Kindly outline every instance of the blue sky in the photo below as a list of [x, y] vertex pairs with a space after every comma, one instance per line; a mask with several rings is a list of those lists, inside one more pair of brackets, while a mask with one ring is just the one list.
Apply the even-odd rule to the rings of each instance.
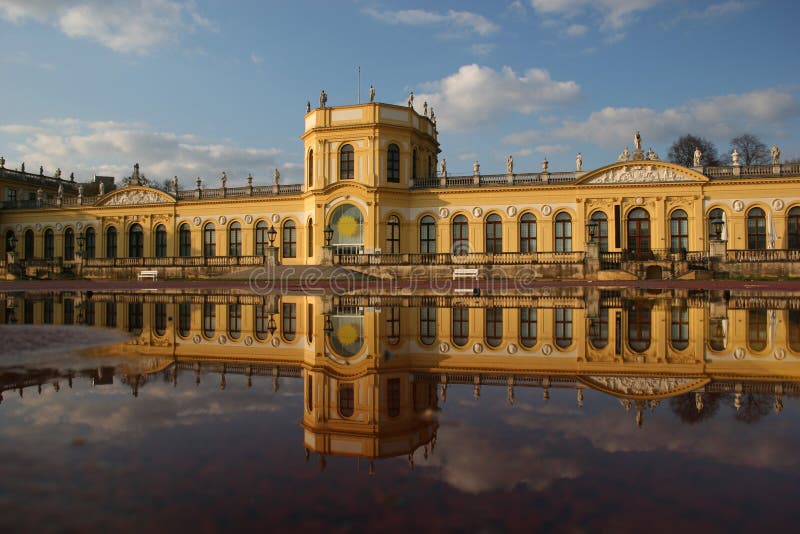
[[730, 138], [747, 131], [781, 147], [784, 158], [800, 157], [800, 74], [796, 25], [800, 8], [794, 1], [708, 0], [514, 0], [445, 2], [355, 1], [250, 2], [217, 0], [0, 0], [0, 151], [13, 169], [25, 160], [28, 171], [43, 165], [49, 174], [57, 167], [82, 179], [101, 173], [123, 177], [137, 160], [147, 176], [160, 180], [177, 174], [187, 188], [198, 175], [213, 186], [225, 170], [232, 185], [243, 183], [249, 172], [260, 182], [269, 181], [275, 166], [288, 181], [299, 181], [302, 167], [302, 132], [305, 101], [316, 104], [321, 88], [329, 94], [329, 105], [348, 105], [357, 101], [357, 66], [361, 66], [363, 100], [372, 82], [380, 102], [403, 103], [412, 88], [419, 108], [426, 99], [436, 110], [442, 151], [451, 174], [469, 173], [476, 158], [484, 173], [504, 172], [506, 155], [514, 154], [516, 172], [535, 172], [546, 155], [552, 171], [574, 169], [575, 153], [582, 151], [585, 170], [611, 163], [639, 128], [645, 149], [650, 146], [663, 157], [677, 136], [691, 132], [711, 139], [726, 154]]

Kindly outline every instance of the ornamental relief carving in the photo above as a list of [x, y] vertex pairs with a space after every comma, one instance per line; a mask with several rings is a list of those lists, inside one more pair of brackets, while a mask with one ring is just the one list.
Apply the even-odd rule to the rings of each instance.
[[152, 191], [138, 190], [133, 190], [129, 191], [123, 191], [116, 194], [104, 204], [108, 206], [122, 206], [148, 204], [166, 203], [170, 201], [161, 194]]
[[651, 165], [630, 165], [609, 170], [589, 180], [584, 183], [591, 184], [609, 184], [642, 183], [677, 182], [697, 182], [698, 180], [689, 176], [681, 174], [672, 169]]
[[698, 378], [658, 377], [640, 377], [618, 376], [594, 376], [587, 377], [586, 381], [592, 383], [597, 384], [608, 390], [627, 395], [657, 395], [685, 389], [689, 388], [698, 382]]

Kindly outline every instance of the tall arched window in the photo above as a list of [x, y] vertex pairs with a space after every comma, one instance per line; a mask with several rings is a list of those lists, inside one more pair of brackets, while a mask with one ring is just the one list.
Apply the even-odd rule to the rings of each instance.
[[555, 329], [555, 342], [558, 347], [563, 348], [567, 348], [572, 344], [573, 336], [573, 310], [569, 308], [556, 308], [554, 313]]
[[132, 258], [138, 258], [143, 257], [143, 229], [137, 222], [129, 227], [128, 243], [129, 241], [129, 251], [128, 256]]
[[649, 348], [651, 340], [651, 310], [648, 306], [636, 305], [628, 311], [628, 339], [630, 347], [635, 351], [642, 352]]
[[191, 231], [189, 226], [186, 222], [180, 226], [179, 231], [179, 255], [182, 257], [188, 257], [192, 255], [191, 244]]
[[628, 220], [628, 250], [636, 257], [647, 257], [650, 253], [650, 222], [649, 213], [645, 210], [641, 208], [636, 208], [629, 213]]
[[417, 150], [416, 148], [412, 150], [412, 172], [411, 174], [412, 178], [417, 178]]
[[34, 247], [35, 243], [34, 239], [34, 232], [31, 230], [26, 230], [24, 236], [24, 257], [27, 261], [34, 258]]
[[6, 233], [5, 240], [5, 251], [7, 252], [11, 252], [12, 250], [11, 242], [12, 238], [15, 238], [14, 231], [9, 229]]
[[216, 304], [208, 302], [203, 303], [203, 335], [208, 338], [214, 337], [216, 324]]
[[256, 245], [255, 254], [259, 256], [263, 256], [267, 247], [269, 246], [268, 231], [269, 227], [265, 221], [261, 220], [256, 224], [255, 237]]
[[591, 216], [591, 221], [597, 224], [595, 238], [597, 241], [601, 252], [608, 252], [608, 220], [606, 214], [602, 211], [595, 211]]
[[520, 326], [519, 330], [520, 338], [520, 344], [526, 348], [531, 348], [536, 344], [538, 335], [538, 316], [537, 309], [532, 307], [519, 308], [519, 318]]
[[768, 314], [767, 309], [748, 309], [748, 321], [747, 325], [748, 331], [748, 345], [751, 350], [756, 351], [760, 351], [765, 349], [767, 345], [768, 335], [768, 324], [767, 320]]
[[178, 334], [183, 337], [188, 337], [190, 333], [191, 329], [191, 303], [179, 303], [178, 324]]
[[387, 182], [399, 183], [400, 179], [400, 152], [399, 147], [395, 144], [390, 144], [387, 150]]
[[229, 225], [228, 240], [228, 256], [242, 256], [242, 243], [241, 224], [235, 221]]
[[687, 214], [683, 209], [678, 209], [673, 211], [670, 217], [670, 234], [671, 252], [678, 252], [687, 251], [689, 247], [688, 240], [688, 219]]
[[307, 257], [312, 258], [314, 255], [314, 230], [313, 219], [309, 218], [307, 222], [307, 228], [306, 232], [307, 234]]
[[435, 307], [426, 306], [419, 308], [419, 333], [421, 342], [426, 345], [430, 345], [434, 343], [436, 339], [436, 320], [437, 308]]
[[109, 227], [106, 231], [106, 247], [105, 254], [107, 258], [117, 258], [117, 231], [115, 227]]
[[800, 207], [793, 207], [788, 211], [787, 218], [787, 245], [789, 249], [794, 250], [800, 249]]
[[53, 230], [48, 228], [44, 234], [44, 259], [54, 259], [54, 234]]
[[766, 219], [764, 210], [760, 208], [753, 208], [748, 212], [747, 219], [747, 248], [751, 250], [762, 250], [766, 249]]
[[167, 326], [167, 303], [160, 302], [155, 304], [154, 309], [154, 328], [156, 336], [162, 336], [166, 334]]
[[420, 253], [425, 254], [434, 254], [437, 252], [436, 233], [436, 223], [434, 217], [427, 215], [420, 220]]
[[685, 306], [671, 308], [671, 316], [670, 343], [673, 349], [678, 350], [683, 350], [687, 348], [689, 344], [689, 317], [688, 308]]
[[519, 236], [520, 236], [519, 250], [523, 253], [532, 253], [537, 251], [537, 236], [536, 217], [532, 214], [526, 211], [520, 218]]
[[241, 335], [241, 325], [242, 315], [241, 304], [228, 304], [228, 335], [233, 340], [239, 339]]
[[500, 216], [496, 214], [491, 214], [486, 218], [485, 225], [485, 251], [488, 253], [502, 253], [502, 221]]
[[203, 229], [203, 255], [207, 258], [216, 256], [216, 237], [215, 226], [211, 223], [207, 223]]
[[399, 218], [395, 215], [391, 215], [387, 221], [387, 253], [394, 254], [400, 253], [400, 223]]
[[339, 383], [339, 398], [338, 400], [340, 416], [347, 418], [352, 416], [354, 412], [354, 389], [353, 384], [349, 383]]
[[800, 351], [800, 310], [793, 309], [788, 311], [788, 340], [789, 348], [796, 353]]
[[307, 162], [307, 184], [309, 188], [313, 187], [314, 173], [314, 152], [311, 148], [308, 153]]
[[[723, 210], [719, 208], [715, 208], [710, 211], [708, 217], [708, 237], [709, 241], [714, 240], [722, 239], [723, 236], [721, 232], [719, 236], [716, 234], [715, 222], [719, 221], [721, 222], [725, 220], [725, 218]], [[722, 232], [723, 228], [720, 225], [720, 231]]]
[[485, 331], [486, 343], [491, 347], [497, 347], [501, 344], [503, 333], [503, 309], [500, 307], [485, 308]]
[[159, 224], [155, 230], [155, 256], [159, 258], [167, 257], [167, 233], [165, 225]]
[[96, 255], [96, 233], [94, 227], [88, 227], [85, 232], [84, 255], [85, 259], [94, 259]]
[[68, 261], [74, 260], [74, 253], [75, 241], [74, 232], [71, 228], [67, 228], [64, 233], [64, 259]]
[[340, 166], [339, 179], [354, 179], [354, 150], [351, 144], [346, 144], [341, 147], [339, 160]]
[[283, 223], [282, 236], [282, 258], [295, 258], [297, 254], [296, 247], [297, 247], [296, 226], [292, 220], [288, 220]]
[[453, 344], [460, 347], [465, 345], [469, 338], [469, 308], [464, 306], [459, 306], [457, 307], [453, 307], [451, 311], [452, 317], [451, 324]]
[[469, 232], [467, 218], [463, 215], [457, 215], [452, 222], [452, 254], [457, 255], [466, 255], [469, 251]]
[[555, 252], [572, 252], [572, 223], [571, 216], [565, 212], [560, 212], [555, 219]]
[[598, 315], [590, 320], [589, 329], [589, 340], [592, 346], [596, 349], [607, 347], [609, 336], [609, 308], [601, 306], [598, 311]]

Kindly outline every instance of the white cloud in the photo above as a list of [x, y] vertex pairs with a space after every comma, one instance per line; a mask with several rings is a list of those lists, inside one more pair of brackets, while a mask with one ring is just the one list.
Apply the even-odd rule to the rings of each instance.
[[800, 114], [800, 103], [795, 95], [784, 90], [771, 88], [739, 94], [722, 95], [688, 102], [682, 105], [660, 111], [651, 108], [617, 107], [607, 107], [592, 113], [584, 121], [565, 120], [547, 131], [531, 130], [509, 134], [502, 139], [504, 143], [520, 146], [539, 143], [546, 139], [568, 140], [590, 142], [599, 146], [620, 148], [626, 144], [630, 145], [633, 131], [639, 129], [646, 143], [669, 143], [677, 136], [690, 132], [713, 138], [727, 139], [744, 131], [766, 132], [774, 135], [775, 127], [787, 119]]
[[152, 179], [160, 180], [178, 175], [184, 186], [190, 185], [198, 175], [210, 186], [218, 186], [217, 178], [223, 170], [229, 175], [229, 185], [244, 184], [247, 174], [252, 172], [257, 184], [260, 176], [265, 182], [274, 167], [289, 170], [288, 177], [302, 172], [283, 162], [284, 154], [276, 148], [241, 147], [229, 142], [214, 142], [196, 135], [154, 131], [145, 124], [107, 121], [85, 121], [68, 118], [64, 119], [45, 119], [34, 125], [0, 124], [0, 132], [11, 137], [13, 141], [6, 146], [13, 146], [16, 153], [6, 155], [9, 167], [24, 161], [30, 169], [44, 164], [49, 174], [59, 167], [67, 174], [74, 171], [78, 179], [87, 179], [95, 174], [115, 176], [119, 179], [130, 174], [133, 163], [140, 162], [143, 173]]
[[485, 57], [489, 55], [493, 52], [497, 45], [490, 43], [478, 43], [470, 46], [470, 51], [475, 55], [481, 57]]
[[562, 20], [567, 20], [579, 17], [584, 17], [591, 20], [595, 24], [598, 19], [600, 30], [609, 32], [617, 39], [624, 35], [621, 30], [635, 20], [640, 12], [646, 11], [656, 6], [661, 0], [531, 0], [531, 5], [537, 13], [549, 17], [555, 17]]
[[461, 66], [457, 72], [440, 80], [423, 84], [423, 90], [415, 100], [417, 106], [426, 101], [436, 109], [440, 130], [466, 130], [474, 128], [500, 115], [514, 112], [528, 115], [537, 111], [572, 101], [580, 95], [580, 87], [575, 81], [554, 81], [546, 70], [532, 68], [519, 75], [508, 66], [497, 71], [489, 67], [473, 64]]
[[251, 52], [250, 57], [251, 61], [256, 65], [260, 65], [264, 63], [264, 58], [254, 52]]
[[400, 25], [420, 26], [441, 25], [458, 30], [463, 30], [483, 36], [489, 35], [497, 31], [499, 27], [482, 15], [467, 11], [450, 10], [444, 13], [440, 13], [419, 9], [399, 10], [393, 11], [376, 9], [369, 6], [362, 11], [375, 19], [389, 24]]
[[85, 39], [96, 42], [116, 52], [139, 54], [145, 54], [164, 44], [173, 42], [183, 33], [189, 33], [201, 28], [211, 28], [210, 21], [199, 14], [193, 2], [173, 0], [0, 0], [0, 18], [15, 23], [21, 23], [28, 19], [50, 24], [58, 28], [68, 37]]
[[569, 37], [578, 37], [583, 35], [587, 32], [588, 28], [584, 25], [580, 24], [571, 24], [564, 29], [564, 34]]

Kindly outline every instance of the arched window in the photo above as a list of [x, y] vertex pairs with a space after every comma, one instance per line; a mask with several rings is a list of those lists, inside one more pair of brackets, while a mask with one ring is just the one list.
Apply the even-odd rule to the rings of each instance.
[[765, 349], [767, 345], [768, 333], [768, 324], [767, 319], [768, 313], [766, 309], [748, 309], [748, 321], [747, 325], [748, 331], [748, 345], [752, 351], [760, 351]]
[[143, 324], [143, 302], [130, 302], [128, 305], [128, 331], [137, 335], [142, 334]]
[[426, 345], [430, 345], [434, 343], [436, 339], [436, 318], [437, 308], [427, 306], [419, 308], [420, 318], [419, 323], [420, 341]]
[[348, 418], [352, 416], [354, 412], [354, 389], [353, 384], [347, 384], [339, 383], [339, 397], [338, 402], [340, 415], [343, 417]]
[[24, 256], [26, 260], [34, 259], [34, 245], [35, 243], [34, 238], [34, 234], [32, 230], [26, 230], [24, 234]]
[[387, 150], [387, 182], [399, 183], [400, 179], [400, 152], [399, 147], [395, 144], [390, 144]]
[[678, 252], [687, 251], [689, 246], [688, 241], [688, 219], [687, 214], [683, 209], [678, 209], [673, 211], [670, 217], [670, 234], [671, 252]]
[[789, 348], [796, 353], [800, 352], [800, 310], [794, 309], [788, 310], [788, 340]]
[[453, 219], [452, 226], [452, 254], [457, 255], [466, 255], [469, 251], [469, 232], [467, 218], [463, 215], [458, 215]]
[[339, 179], [354, 179], [354, 150], [351, 144], [346, 144], [340, 148], [340, 166]]
[[203, 255], [207, 258], [216, 256], [216, 237], [215, 226], [211, 223], [207, 223], [203, 229]]
[[314, 175], [314, 152], [311, 148], [308, 153], [307, 162], [307, 183], [309, 188], [313, 187]]
[[399, 218], [395, 215], [391, 215], [387, 221], [387, 253], [396, 254], [400, 253], [400, 223]]
[[67, 228], [64, 233], [64, 259], [68, 261], [74, 260], [75, 246], [75, 241], [74, 232], [71, 228]]
[[269, 227], [265, 221], [261, 220], [256, 225], [256, 234], [255, 238], [256, 244], [255, 254], [259, 256], [263, 256], [267, 247], [269, 246], [268, 231]]
[[485, 225], [485, 251], [488, 253], [502, 253], [502, 221], [500, 216], [496, 214], [491, 214], [486, 218]]
[[420, 253], [425, 254], [434, 254], [437, 252], [436, 233], [436, 223], [434, 217], [427, 215], [420, 220]]
[[262, 341], [267, 339], [269, 331], [269, 320], [271, 315], [267, 306], [265, 305], [255, 305], [254, 329], [256, 338]]
[[156, 336], [161, 336], [165, 335], [167, 328], [167, 303], [155, 303], [154, 310], [154, 328]]
[[292, 220], [288, 220], [283, 223], [282, 236], [282, 258], [295, 258], [297, 254], [296, 247], [297, 247], [296, 226]]
[[105, 254], [107, 258], [117, 258], [117, 232], [115, 227], [109, 227], [106, 231], [106, 247]]
[[469, 307], [459, 306], [457, 307], [453, 307], [451, 312], [452, 316], [451, 326], [452, 330], [452, 338], [453, 344], [460, 347], [465, 345], [469, 338]]
[[519, 309], [520, 331], [520, 344], [526, 348], [531, 348], [536, 344], [538, 335], [538, 316], [537, 308], [527, 307]]
[[766, 249], [766, 219], [764, 210], [760, 208], [753, 208], [748, 212], [747, 219], [747, 248], [750, 250], [762, 250]]
[[229, 237], [228, 256], [242, 256], [242, 245], [241, 224], [238, 222], [234, 222], [229, 225], [229, 232], [228, 239]]
[[599, 245], [599, 250], [602, 252], [608, 252], [608, 220], [606, 214], [601, 211], [595, 211], [591, 216], [591, 221], [597, 224], [595, 238]]
[[573, 337], [573, 310], [569, 308], [556, 308], [554, 313], [555, 329], [555, 342], [558, 347], [563, 348], [569, 347], [572, 343]]
[[364, 217], [359, 208], [352, 204], [346, 203], [337, 206], [331, 213], [329, 220], [329, 224], [333, 232], [330, 245], [334, 246], [337, 254], [358, 254], [363, 252], [364, 240]]
[[214, 337], [216, 326], [216, 304], [208, 302], [203, 303], [203, 335], [208, 338]]
[[628, 219], [628, 249], [635, 257], [639, 258], [648, 257], [650, 253], [650, 220], [648, 212], [641, 208], [636, 208], [630, 212]]
[[188, 224], [185, 223], [180, 226], [179, 231], [179, 255], [182, 257], [188, 257], [192, 255], [191, 244], [191, 232], [190, 228]]
[[499, 307], [485, 308], [485, 331], [486, 343], [491, 347], [498, 347], [502, 341], [503, 331], [503, 309]]
[[53, 230], [48, 228], [44, 233], [44, 258], [53, 260], [54, 256], [54, 234]]
[[689, 344], [689, 315], [687, 306], [675, 307], [671, 308], [671, 318], [670, 343], [673, 349], [678, 350], [683, 350], [687, 348]]
[[11, 252], [12, 248], [11, 244], [12, 238], [15, 238], [14, 231], [12, 230], [8, 230], [6, 234], [5, 241], [5, 248], [6, 252]]
[[637, 305], [628, 311], [628, 338], [630, 347], [637, 352], [645, 351], [650, 346], [651, 338], [651, 310], [648, 306]]
[[416, 148], [412, 150], [412, 172], [411, 174], [412, 178], [417, 178], [417, 150]]
[[400, 311], [399, 307], [392, 307], [383, 309], [386, 310], [386, 334], [388, 343], [393, 345], [399, 343], [400, 339]]
[[314, 255], [314, 230], [313, 219], [309, 218], [307, 222], [307, 257], [312, 258]]
[[609, 311], [607, 307], [600, 307], [598, 311], [598, 315], [590, 320], [589, 329], [589, 340], [592, 346], [596, 349], [600, 349], [606, 347], [608, 343], [609, 331], [608, 327]]
[[167, 233], [166, 228], [163, 224], [159, 224], [155, 230], [155, 256], [159, 258], [167, 257]]
[[[709, 241], [723, 239], [723, 234], [717, 235], [715, 225], [716, 221], [723, 222], [725, 218], [723, 210], [719, 208], [715, 208], [710, 211], [708, 217], [708, 237]], [[722, 226], [719, 227], [721, 232], [724, 230]]]
[[85, 259], [94, 259], [96, 255], [96, 233], [94, 227], [88, 227], [85, 232], [84, 255]]
[[241, 335], [241, 325], [242, 315], [241, 304], [228, 304], [228, 335], [233, 340], [239, 339]]
[[297, 326], [297, 308], [296, 303], [282, 303], [281, 312], [282, 328], [281, 332], [284, 339], [288, 341], [292, 341], [296, 338]]
[[526, 212], [520, 218], [519, 234], [520, 238], [519, 250], [523, 253], [533, 253], [537, 251], [537, 235], [536, 218], [532, 213]]
[[137, 222], [129, 227], [129, 252], [128, 256], [132, 258], [138, 258], [143, 257], [143, 229]]
[[178, 334], [182, 337], [188, 337], [190, 333], [191, 329], [191, 303], [179, 303], [178, 326]]
[[790, 250], [796, 250], [800, 249], [800, 207], [793, 207], [788, 211], [787, 218], [787, 245]]
[[572, 223], [571, 216], [565, 212], [560, 212], [555, 219], [555, 252], [572, 252]]

